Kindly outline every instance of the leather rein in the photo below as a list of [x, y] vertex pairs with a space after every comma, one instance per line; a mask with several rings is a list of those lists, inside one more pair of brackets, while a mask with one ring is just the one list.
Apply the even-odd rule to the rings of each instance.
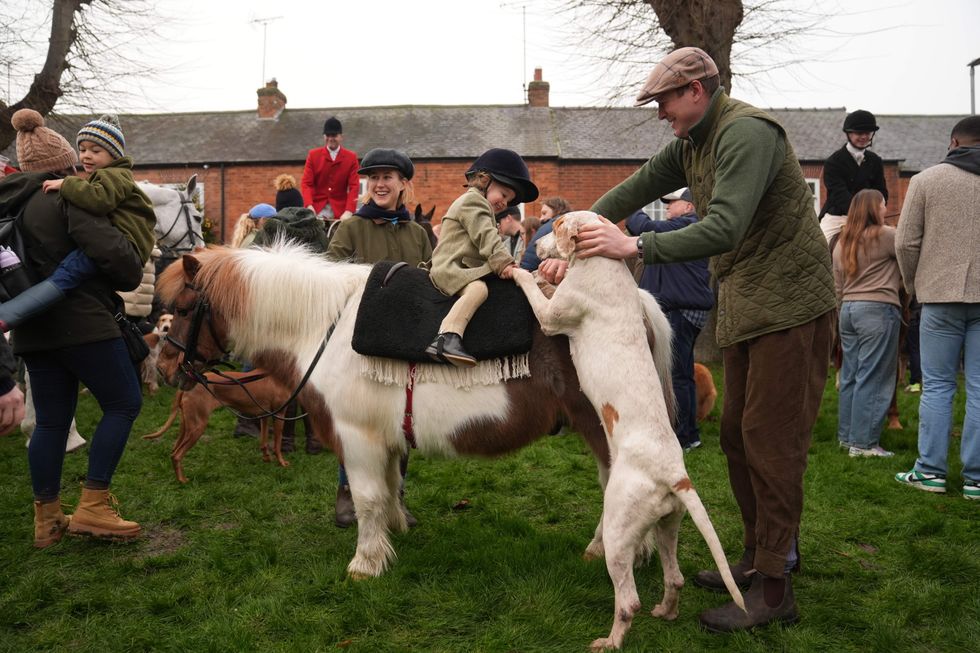
[[[229, 376], [215, 366], [223, 363], [229, 352], [222, 344], [214, 328], [210, 303], [200, 288], [185, 282], [185, 288], [197, 293], [198, 297], [191, 314], [190, 325], [185, 344], [172, 336], [172, 329], [163, 339], [185, 355], [179, 367], [183, 373], [202, 386], [221, 405], [239, 418], [248, 419], [259, 419], [270, 417], [284, 421], [294, 421], [304, 418], [307, 414], [303, 413], [294, 417], [285, 417], [279, 415], [295, 400], [310, 378], [325, 349], [326, 345], [334, 330], [335, 325], [330, 326], [306, 372], [296, 388], [282, 406], [273, 410], [267, 410], [252, 394], [247, 388], [247, 384], [267, 377], [267, 373], [257, 373], [250, 376], [236, 379]], [[210, 388], [211, 385], [238, 385], [257, 407], [265, 412], [258, 415], [245, 415], [222, 403]], [[206, 359], [200, 356], [197, 346], [201, 330], [206, 321], [212, 339], [222, 353], [222, 357]], [[202, 373], [194, 367], [193, 362], [201, 360], [209, 368]], [[220, 382], [208, 380], [204, 373], [211, 372], [226, 380]]]

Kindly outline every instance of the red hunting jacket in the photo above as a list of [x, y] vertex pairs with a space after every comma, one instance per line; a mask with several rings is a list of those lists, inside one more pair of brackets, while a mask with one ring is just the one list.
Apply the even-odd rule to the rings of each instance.
[[334, 215], [338, 218], [346, 211], [355, 212], [360, 178], [357, 172], [359, 166], [356, 152], [340, 147], [336, 160], [332, 160], [325, 145], [309, 151], [305, 166], [301, 184], [304, 205], [313, 207], [314, 212], [319, 213], [329, 199]]

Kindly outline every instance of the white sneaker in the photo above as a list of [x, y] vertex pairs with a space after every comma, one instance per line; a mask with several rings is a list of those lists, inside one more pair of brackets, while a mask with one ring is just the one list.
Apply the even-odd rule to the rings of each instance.
[[852, 446], [849, 449], [849, 457], [881, 457], [885, 458], [894, 456], [894, 453], [884, 449], [878, 445], [868, 448], [863, 448]]
[[66, 453], [70, 453], [75, 451], [87, 444], [87, 441], [73, 428], [69, 434], [66, 444]]

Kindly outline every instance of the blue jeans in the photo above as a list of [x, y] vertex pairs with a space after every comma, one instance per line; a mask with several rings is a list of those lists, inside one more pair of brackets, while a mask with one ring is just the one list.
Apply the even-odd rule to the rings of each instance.
[[840, 376], [838, 437], [841, 442], [860, 448], [871, 448], [878, 444], [882, 425], [895, 388], [897, 369], [898, 340], [901, 317], [899, 307], [889, 303], [869, 301], [846, 301], [841, 305], [839, 326], [843, 357]]
[[679, 310], [670, 310], [665, 313], [673, 330], [672, 347], [672, 383], [676, 402], [677, 414], [674, 430], [681, 445], [688, 446], [701, 439], [696, 419], [697, 405], [697, 396], [694, 378], [694, 344], [701, 330], [683, 316]]
[[37, 425], [30, 442], [28, 458], [35, 498], [39, 500], [52, 500], [60, 494], [61, 476], [69, 427], [75, 413], [80, 381], [87, 387], [98, 402], [103, 414], [90, 442], [87, 481], [108, 487], [116, 467], [122, 455], [133, 424], [141, 409], [142, 397], [138, 376], [121, 337], [108, 340], [46, 351], [27, 353], [23, 357], [31, 377], [32, 394], [37, 416]]
[[920, 328], [920, 346], [923, 386], [920, 402], [918, 443], [919, 457], [915, 465], [916, 471], [946, 476], [948, 449], [952, 424], [952, 405], [957, 386], [957, 380], [961, 351], [963, 355], [967, 401], [960, 448], [964, 479], [973, 482], [980, 482], [980, 303], [922, 304]]

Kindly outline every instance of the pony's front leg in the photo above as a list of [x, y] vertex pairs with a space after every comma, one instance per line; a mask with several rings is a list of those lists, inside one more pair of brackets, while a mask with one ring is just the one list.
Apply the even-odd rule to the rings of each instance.
[[345, 453], [345, 466], [349, 478], [351, 491], [357, 517], [358, 535], [356, 553], [347, 568], [349, 576], [354, 579], [381, 576], [395, 556], [389, 537], [389, 514], [392, 505], [397, 504], [397, 494], [392, 496], [387, 477], [388, 461], [391, 456], [378, 434], [367, 435], [362, 430], [338, 424]]

